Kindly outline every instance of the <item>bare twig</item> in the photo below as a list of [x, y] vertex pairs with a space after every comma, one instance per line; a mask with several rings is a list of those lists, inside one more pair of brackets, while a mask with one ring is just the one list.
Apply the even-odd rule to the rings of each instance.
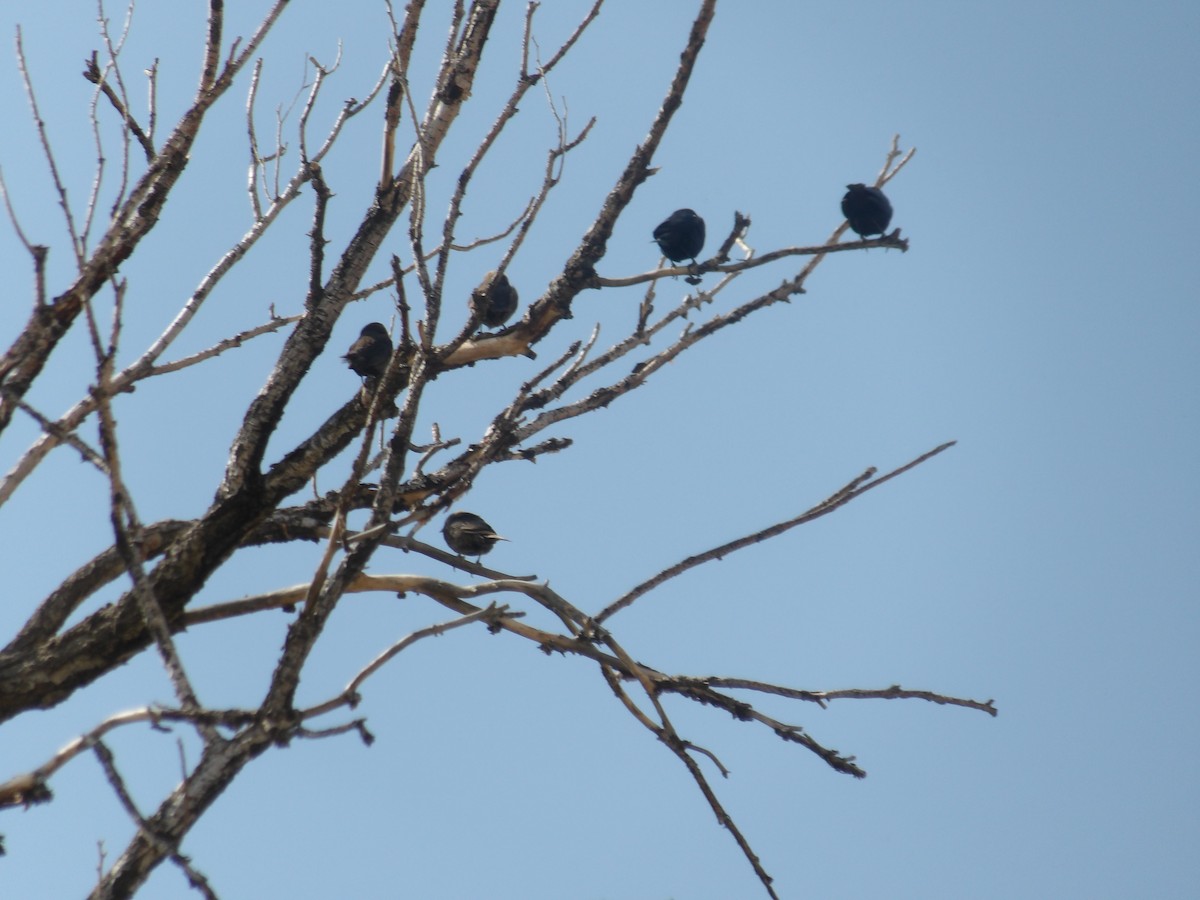
[[951, 441], [938, 446], [904, 465], [875, 479], [876, 469], [869, 469], [821, 502], [797, 516], [688, 558], [666, 569], [632, 589], [610, 604], [595, 617], [597, 622], [603, 622], [617, 612], [627, 607], [644, 594], [688, 570], [704, 563], [721, 559], [731, 553], [770, 538], [832, 512], [869, 490], [903, 473], [953, 446], [955, 442]]
[[782, 248], [753, 258], [731, 263], [721, 263], [719, 255], [696, 265], [666, 267], [636, 275], [613, 278], [598, 276], [596, 282], [600, 287], [625, 287], [654, 281], [664, 277], [715, 272], [724, 274], [745, 272], [792, 256], [822, 256], [831, 253], [878, 248], [894, 248], [906, 252], [908, 248], [908, 241], [900, 236], [900, 229], [895, 229], [892, 233], [876, 238], [842, 242], [833, 242], [815, 246]]
[[395, 643], [379, 654], [358, 672], [347, 685], [339, 697], [300, 711], [300, 716], [305, 719], [325, 714], [343, 705], [357, 706], [359, 697], [359, 690], [365, 681], [397, 655], [421, 639], [438, 636], [456, 628], [481, 621], [495, 627], [500, 620], [507, 616], [518, 617], [524, 613], [509, 611], [508, 607], [492, 603], [484, 608], [449, 621], [429, 626], [411, 633]]
[[73, 251], [78, 265], [82, 268], [84, 260], [84, 250], [68, 197], [68, 193], [60, 173], [46, 130], [46, 123], [39, 108], [30, 70], [25, 55], [22, 30], [19, 24], [16, 29], [16, 51], [18, 66], [30, 105], [34, 123], [42, 149], [43, 155], [46, 159], [71, 241]]
[[107, 475], [107, 465], [102, 456], [74, 432], [65, 430], [57, 423], [47, 418], [23, 400], [19, 404], [19, 408], [32, 417], [42, 428], [45, 432], [51, 435], [59, 442], [67, 444], [79, 452], [83, 459], [93, 465], [102, 473]]
[[[125, 101], [117, 95], [102, 73], [97, 60], [97, 55], [94, 51], [86, 61], [84, 75], [86, 79], [96, 85], [112, 106], [142, 148], [147, 161], [152, 162], [156, 152], [150, 137], [140, 126], [129, 110]], [[121, 86], [122, 94], [125, 88]]]
[[[749, 690], [815, 703], [825, 709], [829, 701], [841, 699], [920, 699], [940, 705], [950, 705], [979, 710], [994, 716], [999, 715], [993, 700], [981, 701], [964, 698], [959, 698], [928, 691], [905, 689], [898, 685], [880, 689], [850, 689], [830, 691], [801, 690], [752, 680], [711, 676], [696, 680], [695, 687], [714, 687]], [[675, 681], [686, 687], [688, 680], [678, 676]]]
[[210, 900], [217, 900], [217, 896], [211, 888], [207, 877], [194, 868], [189, 860], [180, 853], [177, 843], [164, 838], [154, 832], [152, 827], [139, 811], [116, 766], [112, 752], [102, 740], [96, 740], [93, 749], [109, 782], [126, 812], [137, 826], [141, 835], [158, 846], [159, 850], [180, 868], [191, 886], [200, 891], [202, 895]]
[[[169, 678], [185, 711], [197, 711], [200, 706], [171, 635], [167, 619], [148, 582], [145, 570], [145, 559], [140, 549], [142, 529], [130, 492], [123, 477], [109, 386], [121, 323], [123, 285], [119, 285], [110, 341], [107, 347], [101, 346], [89, 303], [87, 308], [89, 324], [94, 346], [98, 357], [96, 396], [100, 427], [100, 441], [110, 485], [110, 518], [114, 532], [116, 546], [134, 586], [133, 590], [147, 628], [153, 636]], [[216, 739], [216, 733], [210, 728], [201, 725], [201, 734], [209, 741]]]

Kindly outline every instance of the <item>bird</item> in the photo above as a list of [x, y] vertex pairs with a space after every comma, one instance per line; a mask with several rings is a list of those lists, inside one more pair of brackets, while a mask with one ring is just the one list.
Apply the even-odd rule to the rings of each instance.
[[690, 208], [676, 210], [653, 230], [653, 238], [664, 255], [670, 260], [677, 263], [690, 259], [694, 265], [705, 241], [705, 224], [703, 219]]
[[488, 272], [481, 283], [472, 293], [472, 303], [477, 304], [481, 311], [481, 324], [488, 328], [498, 328], [511, 318], [518, 306], [518, 293], [503, 273], [497, 275], [494, 270]]
[[875, 187], [869, 187], [861, 183], [847, 184], [847, 191], [841, 202], [841, 209], [849, 223], [851, 229], [863, 238], [875, 234], [884, 234], [891, 220], [893, 212], [891, 204], [881, 190]]
[[460, 511], [451, 514], [444, 524], [442, 531], [446, 544], [459, 555], [480, 557], [490, 551], [496, 542], [508, 539], [497, 534], [487, 522], [479, 516], [470, 512]]
[[343, 357], [351, 370], [361, 377], [379, 377], [384, 374], [392, 352], [392, 345], [388, 330], [382, 323], [372, 322], [362, 328], [360, 336], [353, 342], [348, 351]]

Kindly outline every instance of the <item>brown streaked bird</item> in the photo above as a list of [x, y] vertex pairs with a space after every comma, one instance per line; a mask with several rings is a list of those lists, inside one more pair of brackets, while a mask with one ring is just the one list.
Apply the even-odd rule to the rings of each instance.
[[481, 283], [472, 293], [472, 304], [481, 310], [481, 324], [488, 328], [498, 328], [506, 323], [515, 312], [518, 306], [518, 293], [503, 273], [497, 275], [493, 269], [487, 273]]
[[442, 530], [446, 544], [459, 555], [480, 557], [489, 552], [498, 541], [508, 540], [495, 532], [489, 524], [478, 515], [468, 512], [461, 511], [451, 514], [447, 519]]
[[864, 238], [870, 235], [883, 235], [891, 221], [893, 210], [890, 202], [880, 189], [859, 183], [847, 185], [847, 191], [841, 202], [841, 210], [848, 221], [851, 229]]
[[361, 377], [379, 377], [384, 374], [392, 352], [392, 343], [387, 329], [382, 323], [373, 322], [363, 327], [359, 338], [354, 341], [343, 358], [351, 370]]

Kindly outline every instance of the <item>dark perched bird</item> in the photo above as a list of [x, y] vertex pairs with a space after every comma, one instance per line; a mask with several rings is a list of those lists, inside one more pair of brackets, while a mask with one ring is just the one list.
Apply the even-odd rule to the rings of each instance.
[[494, 270], [488, 272], [481, 283], [472, 293], [472, 303], [478, 305], [481, 310], [481, 324], [488, 328], [498, 328], [511, 318], [518, 306], [518, 293], [502, 272], [498, 277]]
[[884, 234], [891, 220], [893, 212], [890, 202], [880, 189], [859, 183], [847, 185], [848, 190], [841, 202], [841, 209], [853, 231], [863, 237], [876, 234]]
[[694, 264], [703, 246], [705, 239], [705, 224], [702, 218], [689, 208], [678, 209], [654, 229], [653, 237], [665, 257], [676, 263], [690, 259]]
[[457, 553], [463, 556], [473, 556], [480, 557], [491, 550], [496, 542], [507, 539], [497, 534], [486, 521], [479, 516], [472, 513], [459, 511], [450, 515], [444, 525], [442, 531], [446, 544]]
[[379, 377], [384, 374], [392, 352], [392, 345], [387, 328], [381, 323], [371, 322], [363, 328], [359, 337], [353, 342], [348, 351], [343, 357], [351, 370], [361, 377]]

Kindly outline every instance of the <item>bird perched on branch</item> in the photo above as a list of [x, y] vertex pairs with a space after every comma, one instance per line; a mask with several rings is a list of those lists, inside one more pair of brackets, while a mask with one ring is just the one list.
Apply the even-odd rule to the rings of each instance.
[[690, 259], [694, 265], [705, 241], [705, 224], [703, 219], [691, 209], [685, 208], [677, 210], [655, 228], [652, 235], [664, 256], [676, 263]]
[[454, 551], [463, 556], [474, 556], [478, 558], [490, 551], [498, 541], [509, 540], [496, 533], [488, 523], [479, 516], [472, 513], [460, 511], [452, 514], [447, 519], [442, 530], [446, 544]]
[[472, 304], [481, 310], [481, 324], [488, 328], [498, 328], [511, 318], [518, 306], [518, 293], [503, 273], [497, 276], [494, 270], [488, 272], [481, 283], [472, 293]]
[[859, 183], [846, 185], [848, 189], [841, 202], [841, 209], [849, 223], [851, 229], [864, 238], [874, 234], [884, 234], [892, 218], [893, 210], [890, 202], [880, 189]]
[[354, 341], [343, 358], [351, 370], [361, 377], [379, 377], [384, 374], [392, 352], [392, 344], [387, 328], [381, 323], [373, 322], [363, 327], [359, 338]]

